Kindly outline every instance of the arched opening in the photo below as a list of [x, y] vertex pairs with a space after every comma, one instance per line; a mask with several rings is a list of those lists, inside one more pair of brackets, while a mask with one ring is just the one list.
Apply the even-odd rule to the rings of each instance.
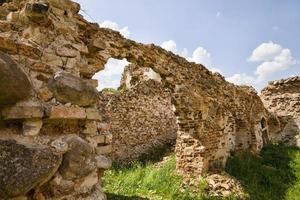
[[105, 66], [104, 70], [97, 72], [92, 78], [98, 80], [98, 84], [99, 82], [97, 89], [98, 91], [102, 91], [103, 89], [110, 90], [117, 90], [120, 86], [121, 79], [125, 68], [128, 64], [130, 64], [125, 58], [121, 60], [119, 59], [110, 58], [105, 65]]

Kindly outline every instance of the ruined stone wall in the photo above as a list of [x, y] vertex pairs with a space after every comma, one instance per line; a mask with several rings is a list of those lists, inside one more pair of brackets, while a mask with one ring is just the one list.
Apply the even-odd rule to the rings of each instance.
[[295, 145], [300, 146], [300, 93], [300, 76], [289, 78], [271, 82], [270, 82], [268, 86], [262, 90], [261, 95], [262, 100], [267, 109], [279, 117], [279, 121], [274, 123], [280, 124], [280, 129], [277, 129], [277, 131], [272, 131], [273, 134], [270, 136], [275, 140], [282, 140], [291, 145]]
[[0, 10], [0, 161], [0, 199], [9, 199], [15, 197], [25, 199], [106, 199], [99, 183], [104, 170], [110, 167], [111, 161], [106, 155], [111, 152], [111, 135], [101, 129], [102, 118], [96, 106], [98, 94], [96, 90], [97, 82], [83, 72], [89, 68], [89, 52], [93, 51], [79, 36], [79, 26], [74, 17], [79, 12], [80, 6], [70, 1], [30, 1], [15, 0], [11, 1], [1, 1]]
[[165, 145], [168, 146], [175, 144], [177, 133], [177, 128], [176, 119], [171, 102], [171, 97], [169, 93], [165, 91], [160, 82], [152, 79], [153, 76], [148, 77], [149, 69], [141, 68], [129, 64], [125, 69], [123, 76], [120, 90], [114, 94], [101, 94], [102, 101], [99, 101], [99, 109], [104, 108], [107, 123], [109, 124], [109, 130], [113, 137], [112, 143], [113, 147], [112, 157], [114, 161], [125, 162], [134, 161], [151, 153]]
[[[90, 78], [103, 67], [109, 58], [126, 59], [137, 67], [151, 68], [161, 79], [161, 85], [171, 96], [171, 102], [174, 106], [179, 128], [177, 134], [176, 152], [177, 170], [187, 176], [198, 176], [212, 169], [224, 166], [230, 152], [245, 149], [259, 151], [263, 145], [263, 138], [269, 137], [263, 126], [268, 126], [268, 114], [255, 91], [248, 87], [239, 87], [227, 82], [220, 74], [214, 74], [201, 65], [189, 62], [183, 58], [154, 45], [145, 45], [123, 38], [118, 32], [101, 28], [96, 24], [87, 22], [79, 13], [80, 6], [68, 0], [31, 0], [14, 0], [0, 5], [0, 50], [5, 53], [1, 58], [1, 72], [9, 74], [10, 80], [1, 79], [2, 83], [9, 81], [13, 88], [21, 88], [26, 93], [11, 94], [14, 100], [1, 98], [1, 152], [5, 152], [6, 157], [1, 157], [1, 183], [1, 194], [4, 198], [22, 195], [51, 199], [104, 199], [103, 194], [98, 182], [103, 170], [109, 166], [108, 159], [101, 155], [111, 153], [111, 135], [106, 131], [107, 127], [96, 106], [97, 96], [95, 81]], [[6, 175], [12, 174], [10, 160], [26, 162], [24, 170], [19, 170], [17, 176], [25, 179], [8, 179]], [[14, 81], [13, 72], [6, 72], [7, 65], [16, 65], [29, 81]], [[32, 159], [45, 164], [45, 168], [38, 173], [27, 171]], [[0, 94], [10, 94], [9, 87], [4, 87]], [[24, 154], [28, 155], [27, 159], [17, 159]], [[21, 149], [17, 153], [12, 150]], [[13, 163], [16, 167], [20, 163]], [[19, 183], [24, 183], [24, 188]]]

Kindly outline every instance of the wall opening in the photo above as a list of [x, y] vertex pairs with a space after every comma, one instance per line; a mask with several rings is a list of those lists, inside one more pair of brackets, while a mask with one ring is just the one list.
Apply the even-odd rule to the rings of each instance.
[[105, 65], [105, 66], [104, 70], [97, 72], [92, 78], [98, 80], [98, 85], [97, 89], [98, 91], [102, 91], [104, 89], [109, 89], [116, 90], [119, 88], [122, 75], [124, 71], [125, 66], [126, 66], [131, 63], [129, 62], [125, 59], [125, 58], [121, 60], [119, 59], [110, 58]]

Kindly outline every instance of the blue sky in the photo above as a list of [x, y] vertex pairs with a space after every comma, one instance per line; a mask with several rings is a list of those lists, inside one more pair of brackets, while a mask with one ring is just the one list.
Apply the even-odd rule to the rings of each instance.
[[[213, 71], [219, 71], [230, 81], [235, 83], [252, 85], [259, 90], [266, 85], [267, 81], [288, 77], [294, 75], [300, 75], [300, 1], [294, 0], [217, 0], [163, 0], [159, 1], [147, 0], [76, 0], [81, 4], [82, 8], [91, 18], [85, 17], [90, 20], [97, 22], [102, 26], [109, 27], [119, 30], [128, 38], [145, 43], [154, 43], [183, 56], [192, 61], [204, 64]], [[103, 73], [96, 77], [100, 79], [100, 87], [107, 87], [116, 85], [125, 61], [116, 61], [110, 60]]]

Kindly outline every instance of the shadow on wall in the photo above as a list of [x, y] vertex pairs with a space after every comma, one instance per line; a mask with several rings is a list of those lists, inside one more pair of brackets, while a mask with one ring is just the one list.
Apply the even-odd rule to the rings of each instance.
[[242, 152], [229, 159], [225, 170], [240, 181], [245, 188], [245, 190], [249, 195], [249, 200], [269, 200], [298, 199], [297, 194], [297, 186], [295, 187], [297, 179], [297, 170], [300, 166], [300, 149], [295, 147], [289, 147], [281, 144], [277, 145], [270, 144], [262, 149], [260, 155], [256, 155], [246, 152]]

